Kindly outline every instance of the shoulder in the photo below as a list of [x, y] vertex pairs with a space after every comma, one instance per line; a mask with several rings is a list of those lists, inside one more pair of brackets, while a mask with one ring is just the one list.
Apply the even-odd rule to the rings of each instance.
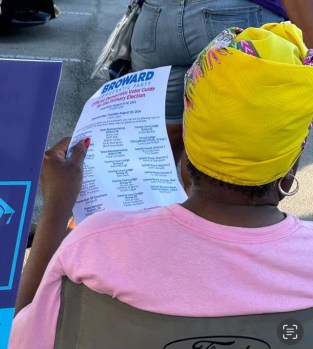
[[301, 220], [299, 218], [299, 226], [303, 226], [302, 227], [313, 231], [313, 221]]
[[97, 229], [106, 230], [110, 230], [115, 227], [123, 227], [135, 224], [139, 224], [148, 221], [160, 219], [167, 217], [171, 213], [165, 208], [160, 207], [146, 210], [134, 211], [101, 211], [94, 214], [90, 216], [81, 223], [78, 227], [84, 230], [93, 230]]
[[286, 217], [287, 226], [291, 231], [303, 233], [304, 232], [306, 232], [313, 237], [313, 221], [303, 220], [291, 214], [287, 214]]
[[129, 231], [130, 229], [140, 231], [142, 226], [143, 227], [147, 225], [156, 225], [163, 221], [170, 220], [173, 215], [172, 210], [169, 208], [160, 207], [147, 210], [133, 211], [100, 211], [88, 217], [75, 228], [64, 241], [62, 245], [63, 248], [76, 243], [88, 240], [96, 235], [106, 236], [111, 237], [117, 234], [122, 234]]

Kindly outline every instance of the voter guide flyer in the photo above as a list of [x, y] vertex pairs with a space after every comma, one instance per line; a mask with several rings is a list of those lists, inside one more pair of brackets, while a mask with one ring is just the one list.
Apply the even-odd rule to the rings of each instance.
[[166, 129], [165, 116], [165, 101], [167, 84], [170, 71], [170, 67], [163, 67], [150, 70], [145, 70], [129, 74], [104, 84], [86, 103], [77, 124], [71, 142], [69, 149], [80, 140], [90, 137], [91, 141], [84, 163], [84, 172], [82, 188], [73, 210], [75, 221], [79, 223], [88, 216], [100, 210], [139, 210], [168, 205], [185, 201], [187, 197], [179, 181]]

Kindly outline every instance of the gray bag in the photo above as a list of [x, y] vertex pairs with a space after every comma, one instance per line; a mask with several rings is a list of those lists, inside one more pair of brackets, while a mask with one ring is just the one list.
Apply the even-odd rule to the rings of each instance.
[[131, 0], [126, 13], [118, 23], [113, 31], [110, 35], [104, 47], [97, 60], [90, 79], [96, 78], [100, 79], [104, 82], [117, 78], [128, 73], [131, 68], [130, 54], [131, 48], [131, 40], [133, 29], [139, 13], [139, 11], [143, 1]]

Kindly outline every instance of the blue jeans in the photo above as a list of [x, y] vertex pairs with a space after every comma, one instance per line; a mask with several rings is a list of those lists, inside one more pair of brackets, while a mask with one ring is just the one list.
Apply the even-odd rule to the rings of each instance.
[[139, 15], [134, 28], [132, 40], [132, 70], [136, 71], [148, 68], [154, 68], [167, 65], [172, 65], [167, 91], [166, 104], [166, 120], [168, 124], [178, 124], [182, 123], [183, 103], [183, 81], [185, 73], [199, 54], [216, 35], [226, 28], [236, 26], [243, 28], [250, 27], [258, 27], [267, 22], [280, 22], [285, 19], [268, 10], [247, 0], [146, 0]]

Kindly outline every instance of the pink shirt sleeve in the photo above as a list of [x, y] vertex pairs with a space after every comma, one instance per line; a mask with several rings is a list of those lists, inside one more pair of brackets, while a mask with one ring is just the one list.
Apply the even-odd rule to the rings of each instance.
[[[60, 304], [60, 293], [63, 273], [63, 269], [58, 250], [48, 265], [48, 266], [44, 277], [34, 298], [33, 302], [21, 310], [16, 316], [13, 323], [9, 345], [9, 349], [33, 349], [37, 347], [36, 344], [40, 343], [40, 349], [49, 349], [53, 348], [57, 321]], [[47, 321], [47, 313], [49, 317], [49, 321]], [[45, 296], [49, 293], [49, 297]]]

